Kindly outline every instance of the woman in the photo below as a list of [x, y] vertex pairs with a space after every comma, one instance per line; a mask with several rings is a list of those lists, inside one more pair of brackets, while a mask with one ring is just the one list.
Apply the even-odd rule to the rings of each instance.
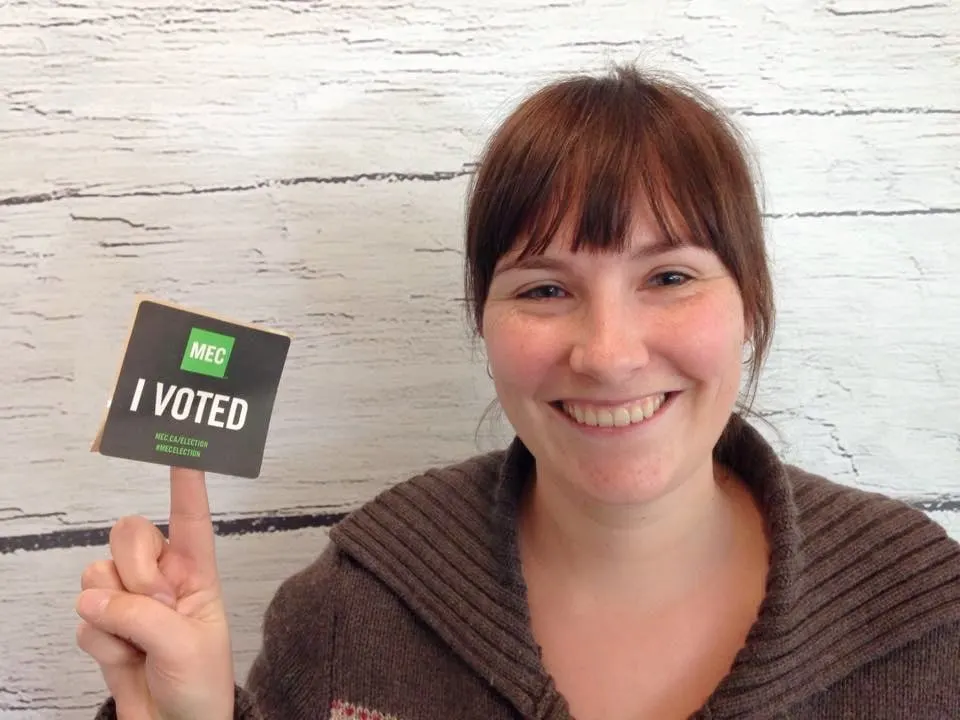
[[605, 78], [575, 77], [545, 87], [521, 104], [493, 136], [474, 180], [468, 212], [466, 289], [500, 403], [517, 436], [510, 447], [400, 483], [333, 528], [331, 542], [316, 562], [284, 583], [266, 612], [263, 647], [243, 689], [235, 688], [203, 477], [173, 469], [169, 543], [145, 519], [123, 518], [111, 534], [112, 561], [94, 564], [84, 572], [78, 644], [98, 661], [112, 695], [98, 718], [397, 718], [522, 718], [591, 720], [655, 718], [960, 718], [960, 547], [925, 515], [891, 499], [845, 487], [785, 465], [744, 418], [772, 335], [773, 303], [758, 201], [738, 134], [698, 92], [621, 67]]

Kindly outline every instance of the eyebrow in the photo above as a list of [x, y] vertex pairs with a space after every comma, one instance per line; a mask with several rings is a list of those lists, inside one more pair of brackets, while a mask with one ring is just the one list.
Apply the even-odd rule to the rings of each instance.
[[[532, 255], [505, 263], [495, 271], [493, 277], [511, 270], [533, 270], [537, 269], [560, 270], [567, 268], [567, 263], [557, 258], [541, 254], [542, 255]], [[640, 260], [647, 259], [686, 247], [691, 247], [688, 243], [676, 244], [664, 238], [630, 252], [629, 260]]]

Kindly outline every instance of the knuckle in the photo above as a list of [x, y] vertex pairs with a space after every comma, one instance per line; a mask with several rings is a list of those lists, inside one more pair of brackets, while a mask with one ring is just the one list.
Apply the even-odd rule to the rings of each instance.
[[112, 551], [117, 547], [123, 547], [132, 543], [144, 532], [144, 526], [151, 524], [146, 518], [140, 516], [126, 516], [119, 519], [111, 528], [109, 540]]
[[84, 569], [81, 576], [81, 588], [85, 590], [97, 588], [102, 589], [113, 589], [116, 584], [115, 576], [116, 572], [113, 561], [109, 560], [100, 560], [89, 564]]
[[148, 591], [150, 586], [155, 580], [158, 573], [158, 559], [162, 551], [163, 536], [159, 529], [145, 518], [138, 516], [130, 516], [119, 519], [110, 532], [110, 548], [116, 573], [123, 586], [134, 592]]

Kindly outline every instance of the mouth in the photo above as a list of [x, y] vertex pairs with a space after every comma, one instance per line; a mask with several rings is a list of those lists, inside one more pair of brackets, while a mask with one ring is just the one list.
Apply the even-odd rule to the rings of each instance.
[[620, 405], [598, 405], [585, 402], [562, 401], [550, 402], [551, 406], [577, 425], [596, 428], [620, 428], [645, 424], [659, 415], [679, 392], [667, 392], [652, 395]]

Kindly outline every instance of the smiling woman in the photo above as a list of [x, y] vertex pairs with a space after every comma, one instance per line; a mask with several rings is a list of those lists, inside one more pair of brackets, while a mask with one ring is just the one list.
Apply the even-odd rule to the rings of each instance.
[[960, 546], [926, 515], [900, 502], [832, 482], [783, 463], [746, 419], [773, 329], [773, 295], [754, 180], [738, 133], [701, 92], [624, 66], [603, 77], [575, 76], [545, 87], [521, 104], [494, 135], [477, 171], [469, 203], [465, 281], [475, 326], [486, 347], [498, 399], [517, 434], [509, 447], [410, 479], [387, 491], [331, 529], [331, 543], [314, 564], [283, 583], [266, 614], [263, 647], [244, 687], [233, 685], [227, 625], [213, 555], [213, 535], [202, 477], [173, 471], [169, 545], [153, 526], [128, 518], [111, 533], [112, 562], [90, 567], [84, 577], [79, 642], [100, 664], [113, 696], [99, 717], [309, 718], [606, 720], [652, 718], [960, 718]]

